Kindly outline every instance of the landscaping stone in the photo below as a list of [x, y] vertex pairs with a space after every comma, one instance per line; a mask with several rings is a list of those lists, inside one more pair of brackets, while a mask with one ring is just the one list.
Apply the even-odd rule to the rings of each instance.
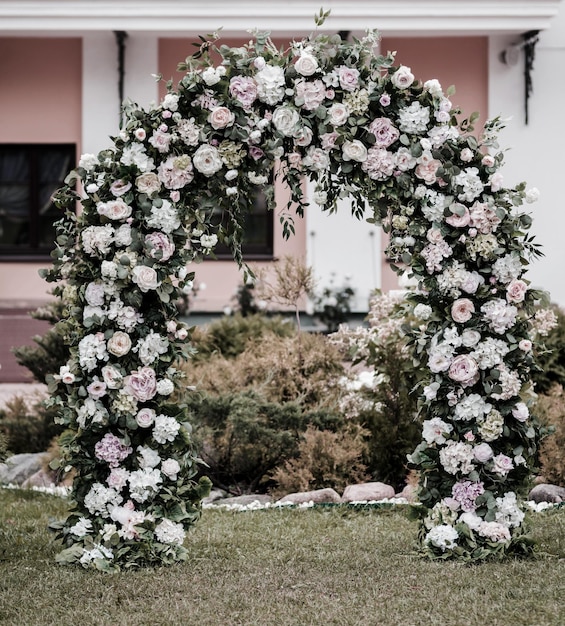
[[262, 504], [272, 503], [272, 497], [266, 494], [247, 494], [245, 495], [237, 496], [219, 499], [215, 500], [215, 504], [222, 505], [236, 505], [247, 506], [255, 502]]
[[395, 494], [395, 489], [391, 486], [381, 482], [370, 482], [352, 485], [348, 485], [345, 490], [341, 499], [342, 503], [352, 502], [375, 501], [393, 498]]
[[55, 481], [54, 476], [52, 472], [41, 469], [29, 477], [21, 484], [22, 488], [43, 487], [51, 487], [55, 485]]
[[30, 477], [42, 469], [43, 460], [45, 453], [26, 453], [14, 455], [8, 458], [5, 463], [0, 464], [0, 483], [5, 484], [12, 484], [20, 486]]
[[328, 488], [323, 489], [304, 492], [300, 492], [289, 494], [276, 502], [279, 504], [288, 503], [297, 504], [310, 502], [319, 503], [337, 503], [341, 502], [341, 497], [334, 489]]
[[416, 494], [417, 486], [411, 484], [407, 484], [399, 494], [395, 494], [394, 498], [403, 498], [411, 503], [417, 502], [418, 499]]
[[553, 484], [538, 484], [529, 493], [528, 499], [538, 503], [543, 502], [560, 503], [565, 501], [565, 487], [561, 487]]
[[226, 497], [228, 493], [222, 489], [216, 488], [211, 490], [210, 494], [202, 500], [203, 504], [210, 504]]

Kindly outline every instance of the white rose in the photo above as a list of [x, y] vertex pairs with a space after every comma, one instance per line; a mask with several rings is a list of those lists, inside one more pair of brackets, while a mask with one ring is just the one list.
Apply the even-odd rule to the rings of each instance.
[[122, 331], [116, 331], [108, 341], [107, 346], [108, 351], [115, 356], [119, 357], [123, 356], [129, 352], [132, 344], [130, 336], [126, 333]]
[[202, 78], [205, 83], [209, 86], [211, 86], [217, 83], [221, 80], [221, 76], [219, 72], [217, 72], [216, 68], [212, 67], [208, 67], [207, 69], [202, 72]]
[[436, 79], [432, 79], [425, 82], [424, 86], [433, 97], [438, 97], [443, 94], [442, 89], [440, 82]]
[[161, 465], [161, 469], [162, 473], [172, 480], [176, 480], [178, 474], [180, 470], [180, 464], [174, 459], [170, 458], [163, 461]]
[[540, 195], [540, 190], [535, 187], [531, 188], [526, 191], [525, 199], [527, 203], [533, 203], [537, 201], [539, 199]]
[[344, 161], [353, 161], [362, 162], [366, 161], [368, 154], [367, 149], [361, 141], [357, 140], [344, 142], [342, 149]]
[[109, 389], [118, 389], [122, 386], [123, 378], [122, 374], [113, 366], [108, 365], [103, 367], [101, 371], [103, 379]]
[[101, 215], [107, 217], [112, 220], [120, 220], [128, 218], [132, 212], [132, 208], [119, 198], [105, 203], [99, 203], [97, 206], [97, 212]]
[[341, 103], [333, 103], [328, 110], [329, 122], [334, 126], [340, 126], [346, 123], [348, 119], [350, 114], [347, 106]]
[[204, 175], [209, 177], [213, 175], [222, 168], [223, 164], [218, 151], [215, 147], [208, 144], [202, 144], [196, 151], [193, 156], [193, 164], [196, 169]]
[[235, 120], [235, 115], [227, 107], [221, 106], [212, 110], [208, 118], [208, 120], [212, 127], [217, 130], [232, 126]]
[[411, 71], [411, 68], [404, 66], [400, 66], [398, 70], [391, 76], [391, 81], [396, 88], [401, 89], [405, 89], [409, 87], [414, 81], [414, 76]]
[[298, 58], [295, 63], [295, 68], [297, 72], [303, 76], [311, 76], [317, 71], [318, 67], [318, 62], [316, 58], [311, 54], [307, 52], [302, 52]]
[[284, 136], [292, 136], [296, 130], [300, 119], [300, 115], [296, 109], [289, 107], [278, 107], [273, 113], [272, 122], [276, 129]]
[[146, 292], [156, 289], [160, 285], [160, 281], [158, 279], [157, 273], [153, 268], [143, 265], [134, 266], [132, 273], [132, 281], [137, 284], [141, 291]]

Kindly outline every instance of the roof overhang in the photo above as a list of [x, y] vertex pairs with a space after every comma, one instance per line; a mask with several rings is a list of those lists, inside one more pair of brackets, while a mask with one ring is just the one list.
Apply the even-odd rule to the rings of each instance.
[[74, 36], [90, 32], [120, 30], [140, 33], [157, 34], [163, 37], [184, 36], [211, 32], [222, 27], [224, 35], [239, 34], [253, 28], [271, 31], [274, 35], [301, 36], [314, 30], [314, 17], [322, 8], [332, 11], [322, 30], [363, 32], [370, 27], [388, 35], [448, 36], [508, 34], [547, 29], [560, 8], [560, 0], [283, 0], [0, 0], [0, 36]]

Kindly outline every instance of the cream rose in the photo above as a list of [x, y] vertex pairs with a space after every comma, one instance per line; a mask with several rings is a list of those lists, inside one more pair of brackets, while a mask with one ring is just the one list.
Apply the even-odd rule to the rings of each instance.
[[159, 288], [160, 282], [158, 279], [157, 273], [153, 268], [143, 265], [138, 265], [132, 269], [132, 281], [137, 284], [141, 291], [146, 292]]
[[174, 459], [170, 458], [163, 461], [161, 465], [161, 472], [165, 475], [172, 480], [176, 480], [177, 476], [180, 471], [180, 464]]
[[126, 355], [130, 351], [132, 344], [130, 336], [126, 333], [122, 331], [116, 331], [112, 336], [107, 342], [107, 351], [115, 356], [120, 357]]
[[105, 203], [99, 203], [97, 206], [97, 212], [101, 215], [107, 217], [111, 220], [122, 220], [130, 217], [132, 210], [131, 206], [127, 205], [122, 199], [118, 198]]
[[144, 193], [150, 196], [158, 192], [161, 188], [161, 183], [158, 177], [155, 173], [151, 172], [147, 172], [136, 178], [136, 186], [139, 192]]
[[361, 141], [357, 140], [343, 142], [344, 143], [342, 147], [343, 159], [346, 161], [353, 161], [362, 162], [366, 161], [368, 154], [367, 149]]
[[328, 112], [328, 118], [330, 123], [334, 126], [340, 126], [346, 123], [348, 119], [350, 114], [349, 110], [345, 104], [339, 103], [334, 103], [329, 107]]

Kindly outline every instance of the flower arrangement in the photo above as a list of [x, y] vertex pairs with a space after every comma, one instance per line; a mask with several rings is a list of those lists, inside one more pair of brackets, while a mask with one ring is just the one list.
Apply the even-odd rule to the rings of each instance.
[[[389, 258], [408, 267], [420, 286], [413, 300], [422, 323], [411, 338], [422, 379], [424, 440], [410, 459], [421, 472], [420, 496], [425, 509], [423, 544], [433, 556], [482, 556], [513, 549], [523, 517], [516, 494], [528, 474], [536, 443], [536, 429], [528, 410], [532, 395], [528, 380], [534, 357], [530, 329], [531, 306], [539, 297], [523, 277], [529, 255], [538, 252], [527, 233], [531, 218], [515, 207], [534, 199], [535, 190], [503, 188], [501, 175], [502, 153], [496, 151], [497, 120], [487, 124], [480, 140], [471, 135], [471, 121], [458, 122], [449, 96], [435, 79], [419, 84], [407, 66], [394, 66], [394, 56], [374, 54], [378, 36], [373, 32], [351, 42], [321, 32], [279, 51], [266, 33], [256, 33], [248, 44], [235, 48], [215, 45], [216, 35], [203, 39], [198, 52], [180, 65], [186, 74], [158, 105], [145, 112], [131, 103], [125, 107], [126, 121], [110, 147], [96, 155], [84, 154], [55, 199], [66, 214], [59, 224], [53, 268], [45, 272], [46, 280], [60, 282], [56, 289], [69, 314], [57, 327], [71, 349], [68, 362], [48, 379], [53, 403], [59, 406], [58, 421], [70, 429], [63, 441], [63, 465], [76, 469], [71, 514], [58, 530], [66, 546], [58, 560], [106, 569], [172, 562], [186, 557], [184, 535], [200, 514], [200, 501], [209, 485], [194, 483], [197, 461], [184, 408], [169, 401], [174, 391], [187, 387], [174, 363], [189, 353], [190, 330], [176, 319], [175, 301], [193, 285], [192, 267], [223, 241], [241, 264], [242, 222], [256, 187], [264, 187], [270, 208], [274, 208], [271, 172], [280, 160], [279, 174], [290, 187], [291, 201], [280, 217], [286, 235], [293, 233], [292, 208], [301, 216], [308, 201], [301, 188], [304, 175], [315, 181], [314, 201], [330, 212], [339, 198], [348, 194], [356, 218], [371, 208], [370, 220], [390, 232]], [[222, 61], [215, 66], [210, 51], [218, 51]]]

